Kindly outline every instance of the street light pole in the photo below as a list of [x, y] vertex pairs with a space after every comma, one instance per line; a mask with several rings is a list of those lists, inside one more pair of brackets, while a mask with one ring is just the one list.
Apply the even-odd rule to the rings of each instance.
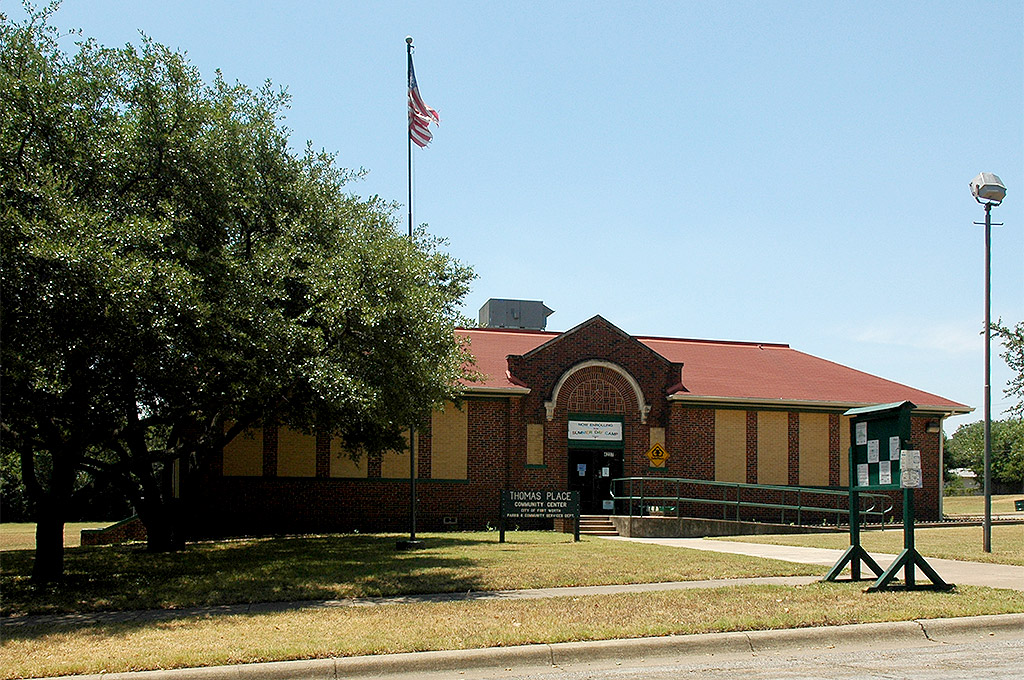
[[991, 322], [990, 318], [991, 302], [991, 213], [992, 203], [985, 203], [985, 310], [984, 331], [985, 335], [984, 370], [984, 443], [983, 466], [984, 503], [983, 548], [984, 552], [991, 553], [991, 361], [990, 356], [991, 334]]
[[984, 425], [983, 482], [984, 500], [983, 551], [991, 553], [991, 371], [991, 360], [990, 356], [991, 334], [991, 208], [1001, 203], [1007, 192], [999, 177], [991, 173], [980, 173], [970, 183], [971, 189], [976, 201], [985, 207], [985, 308], [984, 329], [985, 341], [984, 364]]

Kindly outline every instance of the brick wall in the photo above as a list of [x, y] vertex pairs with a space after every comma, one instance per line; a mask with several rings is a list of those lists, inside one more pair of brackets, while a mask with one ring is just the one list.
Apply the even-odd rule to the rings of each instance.
[[788, 412], [787, 417], [787, 484], [794, 486], [799, 485], [800, 463], [799, 455], [800, 451], [800, 431], [799, 414], [794, 412]]
[[[230, 477], [211, 475], [201, 484], [202, 498], [192, 506], [194, 535], [289, 533], [307, 531], [408, 531], [409, 486], [406, 480], [332, 478], [322, 475], [322, 442], [317, 438], [318, 477], [312, 478], [287, 478], [274, 476]], [[543, 467], [526, 467], [525, 426], [515, 399], [495, 398], [466, 400], [469, 454], [466, 481], [430, 480], [431, 433], [424, 430], [419, 438], [418, 528], [425, 531], [457, 528], [472, 529], [497, 524], [499, 493], [502, 488], [559, 489], [567, 487], [567, 421], [556, 408], [556, 419], [545, 424], [545, 454]], [[672, 454], [664, 470], [650, 470], [644, 457], [647, 429], [636, 420], [626, 428], [627, 460], [637, 463], [625, 471], [626, 476], [714, 479], [715, 410], [673, 403], [666, 430], [666, 446]], [[938, 519], [939, 480], [938, 459], [939, 434], [924, 431], [929, 418], [912, 417], [912, 446], [921, 450], [925, 487], [915, 492], [916, 518], [924, 521]], [[829, 478], [831, 483], [839, 477], [840, 427], [845, 424], [837, 414], [828, 414]], [[731, 506], [686, 503], [680, 510], [687, 516], [733, 519], [737, 510]], [[749, 508], [740, 512], [740, 520], [796, 521], [796, 512]], [[796, 504], [793, 492], [744, 490], [742, 500]], [[745, 412], [748, 467], [757, 461], [756, 434], [748, 425], [757, 421], [757, 411]], [[685, 486], [678, 492], [685, 496], [721, 499], [722, 490]], [[843, 509], [845, 501], [803, 493], [800, 501], [805, 504], [821, 503]], [[647, 482], [647, 495], [676, 495], [676, 485]], [[899, 521], [903, 493], [887, 492], [894, 509], [892, 516]], [[805, 513], [801, 520], [835, 522], [835, 516]], [[787, 424], [797, 423], [796, 437], [799, 442], [799, 418], [787, 418]], [[787, 431], [788, 442], [795, 436]]]
[[671, 406], [668, 427], [666, 433], [666, 447], [670, 457], [666, 464], [667, 476], [706, 480], [715, 480], [715, 410], [686, 406], [675, 401]]
[[[409, 528], [409, 485], [407, 479], [381, 479], [380, 455], [370, 455], [366, 461], [370, 479], [334, 478], [319, 474], [315, 477], [233, 476], [208, 475], [201, 483], [199, 497], [192, 502], [192, 532], [198, 536], [226, 534], [271, 534], [296, 532], [405, 531]], [[480, 528], [496, 522], [500, 491], [508, 481], [511, 470], [510, 442], [515, 441], [509, 431], [511, 403], [507, 398], [467, 399], [464, 407], [467, 411], [467, 444], [472, 455], [467, 459], [467, 480], [431, 480], [432, 437], [429, 428], [417, 433], [417, 529], [438, 530], [457, 528]], [[267, 458], [277, 461], [272, 451], [264, 451], [264, 473], [268, 472]], [[322, 464], [321, 440], [317, 437], [317, 461]], [[264, 442], [276, 444], [276, 436], [264, 436]], [[276, 432], [276, 428], [266, 428], [265, 432]]]
[[[717, 409], [668, 400], [665, 395], [680, 379], [680, 365], [669, 362], [599, 317], [525, 355], [508, 357], [513, 377], [532, 391], [524, 396], [470, 396], [465, 400], [466, 479], [434, 479], [444, 470], [462, 471], [449, 458], [455, 450], [429, 427], [417, 432], [418, 522], [419, 529], [476, 528], [497, 524], [501, 489], [565, 489], [568, 484], [568, 420], [571, 413], [606, 414], [623, 418], [623, 476], [716, 480], [725, 475], [750, 484], [766, 480], [792, 485], [809, 478], [839, 489], [847, 480], [848, 419], [838, 414], [739, 408]], [[282, 437], [277, 427], [267, 427], [260, 433], [261, 459], [254, 458], [247, 444], [214, 461], [192, 502], [195, 532], [199, 535], [309, 531], [407, 531], [409, 524], [409, 483], [404, 476], [384, 480], [381, 454], [364, 455], [357, 465], [337, 463], [338, 447], [321, 434], [310, 440], [309, 476], [285, 477], [280, 472], [297, 470], [290, 437]], [[927, 418], [912, 418], [912, 444], [922, 452], [925, 488], [915, 494], [918, 518], [937, 519], [939, 495], [938, 434], [925, 432]], [[689, 503], [681, 509], [691, 516], [720, 518], [736, 511], [719, 505]], [[663, 468], [652, 468], [645, 454], [652, 441], [652, 427], [670, 455]], [[744, 499], [791, 503], [786, 491], [748, 491]], [[742, 519], [780, 520], [777, 510], [751, 510]], [[609, 363], [628, 373], [640, 387], [640, 399], [630, 381]], [[804, 458], [817, 468], [812, 475], [800, 468]], [[528, 450], [527, 426], [535, 435]], [[699, 497], [696, 486], [683, 494]], [[898, 510], [901, 494], [891, 493]], [[434, 461], [434, 444], [443, 448]], [[544, 402], [556, 399], [550, 413]]]
[[81, 544], [85, 546], [117, 544], [132, 541], [143, 541], [147, 539], [147, 532], [141, 520], [136, 515], [106, 527], [95, 529], [83, 529], [80, 534]]

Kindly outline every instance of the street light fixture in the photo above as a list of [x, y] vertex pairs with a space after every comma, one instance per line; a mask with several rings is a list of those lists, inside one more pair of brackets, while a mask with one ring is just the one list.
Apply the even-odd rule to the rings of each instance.
[[972, 194], [978, 203], [983, 205], [985, 210], [985, 311], [984, 332], [985, 336], [984, 405], [984, 455], [983, 459], [984, 473], [984, 505], [983, 548], [984, 552], [991, 552], [991, 406], [990, 364], [991, 326], [990, 318], [991, 296], [991, 208], [1001, 203], [1006, 193], [1006, 188], [996, 174], [981, 172], [970, 183]]
[[991, 173], [981, 173], [970, 182], [972, 193], [978, 202], [984, 205], [999, 205], [1005, 196], [1006, 192], [1006, 188], [998, 176]]

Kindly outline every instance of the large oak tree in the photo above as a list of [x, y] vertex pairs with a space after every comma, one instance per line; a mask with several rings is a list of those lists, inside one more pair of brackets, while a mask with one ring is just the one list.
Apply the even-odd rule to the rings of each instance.
[[63, 518], [76, 473], [83, 469], [121, 485], [147, 527], [151, 549], [165, 549], [181, 543], [165, 478], [174, 465], [186, 477], [245, 427], [266, 421], [326, 430], [365, 450], [400, 447], [402, 428], [425, 421], [433, 404], [457, 397], [468, 354], [453, 332], [472, 273], [420, 229], [412, 241], [400, 233], [395, 206], [375, 197], [361, 200], [345, 186], [358, 177], [310, 146], [294, 152], [281, 119], [289, 97], [268, 83], [257, 90], [216, 77], [206, 84], [183, 55], [144, 38], [139, 47], [107, 48], [82, 40], [71, 55], [61, 50], [49, 9], [19, 23], [0, 15], [0, 152], [2, 303], [2, 426], [5, 447], [18, 451], [38, 521], [35, 578], [45, 582], [61, 575]]

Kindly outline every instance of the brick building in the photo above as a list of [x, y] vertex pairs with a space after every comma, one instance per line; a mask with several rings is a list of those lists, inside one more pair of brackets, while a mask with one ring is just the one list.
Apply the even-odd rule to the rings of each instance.
[[[787, 345], [631, 336], [599, 316], [563, 333], [524, 329], [482, 328], [457, 331], [468, 338], [482, 380], [466, 384], [461, 408], [448, 403], [416, 437], [418, 525], [422, 530], [495, 526], [501, 489], [579, 489], [586, 513], [621, 513], [609, 495], [610, 480], [622, 477], [671, 478], [845, 489], [848, 483], [849, 422], [841, 413], [853, 407], [909, 400], [916, 405], [912, 419], [912, 446], [922, 453], [925, 486], [915, 495], [919, 519], [938, 518], [941, 492], [941, 426], [943, 418], [971, 410], [962, 404], [794, 350]], [[408, 530], [409, 450], [353, 458], [328, 436], [303, 434], [284, 427], [266, 427], [234, 440], [194, 495], [205, 531], [213, 533], [260, 533], [297, 531]], [[689, 503], [687, 514], [714, 517], [721, 510]], [[654, 444], [662, 444], [668, 459], [653, 462], [645, 455]]]

